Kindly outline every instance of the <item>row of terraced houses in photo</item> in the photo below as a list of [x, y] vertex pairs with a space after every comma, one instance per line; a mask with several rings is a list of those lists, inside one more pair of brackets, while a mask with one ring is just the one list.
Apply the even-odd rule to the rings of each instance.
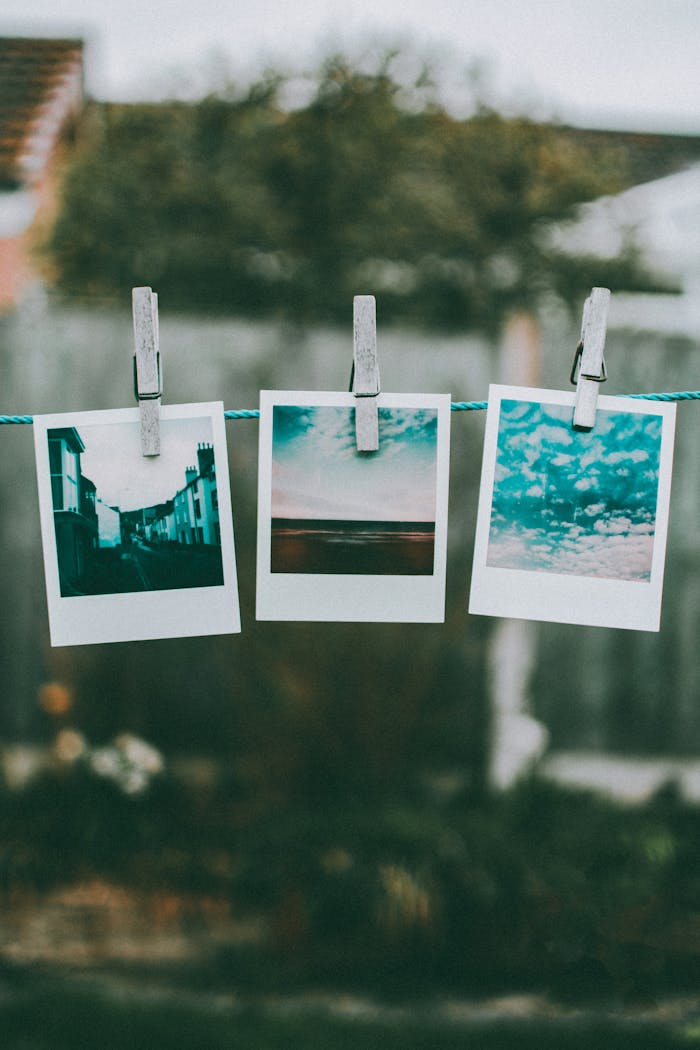
[[197, 448], [197, 464], [186, 468], [183, 486], [168, 500], [158, 504], [127, 511], [108, 505], [99, 498], [94, 482], [82, 473], [80, 457], [86, 446], [75, 427], [50, 430], [49, 453], [52, 496], [59, 568], [62, 578], [78, 579], [84, 574], [87, 555], [98, 549], [144, 543], [157, 546], [168, 545], [190, 546], [201, 545], [220, 546], [220, 529], [216, 473], [213, 446], [201, 442]]

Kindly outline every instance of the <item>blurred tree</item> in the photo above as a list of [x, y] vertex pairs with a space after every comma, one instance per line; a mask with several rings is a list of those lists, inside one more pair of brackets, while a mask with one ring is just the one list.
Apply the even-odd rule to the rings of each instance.
[[[479, 104], [470, 119], [455, 120], [440, 103], [424, 68], [408, 90], [392, 72], [396, 54], [385, 54], [369, 72], [338, 56], [327, 60], [315, 78], [312, 99], [296, 110], [283, 107], [284, 78], [271, 73], [237, 97], [230, 89], [191, 104], [95, 105], [64, 187], [63, 208], [49, 245], [61, 287], [69, 293], [114, 295], [130, 285], [151, 284], [173, 305], [260, 314], [288, 314], [310, 320], [344, 319], [351, 294], [370, 288], [382, 298], [383, 318], [401, 317], [404, 322], [460, 327], [494, 326], [510, 308], [531, 304], [543, 288], [553, 287], [580, 300], [588, 274], [573, 268], [562, 274], [562, 259], [547, 248], [541, 234], [544, 223], [566, 217], [579, 202], [622, 187], [626, 177], [621, 151], [592, 151], [566, 129], [503, 116]], [[620, 272], [629, 280], [629, 253]]]
[[[64, 205], [50, 244], [61, 287], [69, 293], [123, 298], [124, 288], [149, 283], [172, 308], [289, 315], [297, 321], [345, 319], [352, 294], [370, 289], [381, 299], [382, 319], [437, 326], [496, 328], [510, 309], [533, 304], [542, 289], [556, 286], [578, 300], [589, 287], [549, 252], [540, 233], [546, 222], [566, 216], [579, 201], [621, 185], [625, 176], [619, 155], [592, 154], [563, 129], [505, 117], [478, 103], [470, 119], [456, 120], [441, 103], [428, 71], [417, 64], [410, 84], [397, 70], [398, 55], [386, 54], [367, 68], [333, 56], [318, 71], [304, 105], [284, 107], [291, 85], [272, 72], [242, 94], [228, 87], [195, 103], [93, 106], [64, 189]], [[123, 647], [100, 647], [75, 670], [76, 718], [91, 739], [104, 740], [125, 726], [171, 751], [186, 746], [226, 755], [257, 797], [315, 800], [321, 797], [384, 795], [460, 768], [473, 788], [483, 782], [488, 726], [482, 647], [472, 626], [469, 638], [382, 624], [368, 632], [361, 666], [347, 666], [350, 637], [344, 625], [250, 625], [243, 640], [192, 640], [184, 656], [177, 642], [143, 643], [127, 661]], [[243, 589], [253, 589], [245, 566], [254, 566], [254, 520], [242, 520], [242, 505], [254, 506], [254, 493], [238, 507], [237, 534]], [[192, 674], [185, 661], [216, 673]], [[448, 600], [461, 609], [462, 594]]]

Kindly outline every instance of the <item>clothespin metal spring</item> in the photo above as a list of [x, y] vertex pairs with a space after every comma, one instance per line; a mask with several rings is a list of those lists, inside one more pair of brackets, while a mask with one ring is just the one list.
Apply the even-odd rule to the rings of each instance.
[[374, 296], [368, 295], [354, 296], [353, 305], [353, 363], [350, 382], [350, 391], [355, 395], [355, 414], [356, 446], [357, 452], [377, 452], [379, 447], [378, 409], [376, 398], [380, 391], [380, 384], [377, 351], [376, 324], [376, 302]]
[[594, 287], [584, 305], [580, 342], [577, 347], [571, 374], [571, 382], [576, 384], [576, 397], [572, 424], [574, 430], [591, 430], [595, 425], [599, 385], [608, 379], [603, 354], [605, 342], [610, 293], [608, 288]]
[[133, 323], [134, 327], [134, 392], [139, 405], [141, 428], [141, 446], [143, 456], [156, 456], [160, 454], [160, 401], [162, 393], [162, 371], [159, 347], [158, 312], [157, 295], [148, 287], [139, 287], [132, 290]]

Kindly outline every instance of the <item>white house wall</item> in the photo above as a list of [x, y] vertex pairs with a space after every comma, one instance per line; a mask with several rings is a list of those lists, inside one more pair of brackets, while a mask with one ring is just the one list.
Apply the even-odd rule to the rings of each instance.
[[60, 509], [66, 511], [79, 511], [79, 500], [78, 479], [80, 475], [80, 462], [77, 454], [69, 450], [64, 439], [60, 439], [61, 473], [62, 504]]
[[121, 533], [120, 516], [119, 511], [97, 499], [95, 503], [98, 522], [98, 543], [100, 548], [113, 547], [119, 545], [121, 541]]
[[697, 335], [700, 326], [700, 163], [678, 173], [636, 186], [618, 195], [604, 197], [581, 206], [577, 219], [551, 227], [547, 236], [550, 243], [571, 255], [583, 254], [612, 259], [630, 242], [640, 248], [643, 261], [653, 274], [672, 288], [678, 288], [680, 294], [616, 294], [612, 297], [608, 322], [610, 328], [639, 328], [671, 334]]

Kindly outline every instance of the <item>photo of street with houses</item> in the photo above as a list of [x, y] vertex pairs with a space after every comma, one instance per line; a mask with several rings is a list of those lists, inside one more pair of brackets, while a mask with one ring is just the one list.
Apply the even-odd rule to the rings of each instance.
[[162, 422], [164, 451], [157, 461], [146, 460], [137, 453], [138, 423], [55, 428], [48, 431], [49, 466], [61, 597], [214, 586], [224, 584], [215, 458], [209, 419], [186, 419]]

